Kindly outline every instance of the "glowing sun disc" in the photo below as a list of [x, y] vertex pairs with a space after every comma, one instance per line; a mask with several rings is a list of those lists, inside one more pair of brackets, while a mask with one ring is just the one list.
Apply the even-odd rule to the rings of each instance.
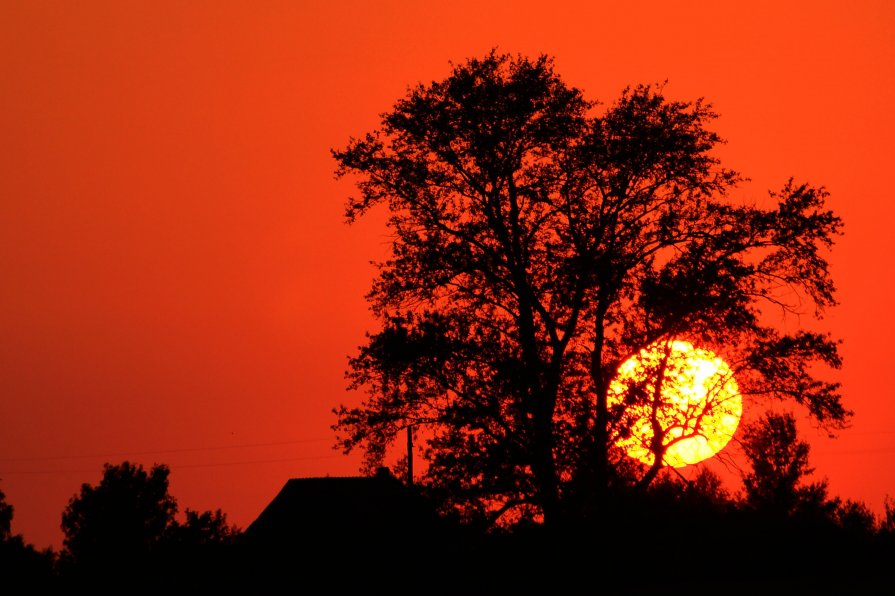
[[615, 443], [629, 455], [647, 465], [653, 465], [656, 449], [663, 450], [662, 465], [679, 467], [700, 462], [715, 455], [729, 442], [737, 427], [742, 414], [742, 398], [730, 367], [718, 356], [709, 350], [695, 347], [687, 341], [657, 342], [624, 362], [610, 386], [609, 408], [620, 413], [620, 433]]

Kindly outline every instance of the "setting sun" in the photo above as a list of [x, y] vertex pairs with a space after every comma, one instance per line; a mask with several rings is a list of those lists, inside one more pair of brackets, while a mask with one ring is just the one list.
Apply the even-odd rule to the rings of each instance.
[[652, 345], [623, 363], [610, 387], [609, 407], [622, 412], [620, 420], [622, 431], [615, 443], [631, 457], [649, 465], [654, 464], [656, 452], [662, 452], [663, 465], [679, 467], [700, 462], [713, 456], [727, 444], [737, 427], [742, 413], [742, 399], [731, 369], [722, 359], [709, 350], [697, 348], [685, 341], [664, 341]]

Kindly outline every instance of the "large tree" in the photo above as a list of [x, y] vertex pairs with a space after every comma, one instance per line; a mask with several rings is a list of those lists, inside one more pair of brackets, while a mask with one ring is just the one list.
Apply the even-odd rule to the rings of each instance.
[[791, 398], [806, 406], [819, 422], [836, 426], [847, 418], [835, 385], [812, 377], [816, 362], [839, 366], [836, 343], [825, 335], [802, 331], [787, 334], [775, 328], [770, 307], [818, 313], [834, 303], [834, 289], [823, 254], [840, 227], [840, 220], [824, 207], [825, 190], [789, 181], [766, 209], [730, 198], [741, 176], [722, 167], [712, 151], [721, 140], [708, 126], [715, 116], [708, 103], [667, 100], [660, 86], [630, 87], [605, 110], [559, 78], [549, 57], [531, 59], [494, 53], [455, 66], [446, 79], [415, 87], [384, 116], [380, 128], [333, 152], [341, 175], [351, 175], [361, 192], [346, 203], [349, 222], [384, 204], [392, 237], [391, 257], [382, 263], [368, 299], [381, 324], [350, 362], [351, 385], [366, 388], [368, 397], [360, 406], [339, 408], [337, 426], [344, 449], [362, 448], [374, 466], [403, 429], [412, 426], [425, 441], [428, 464], [425, 482], [463, 512], [496, 519], [506, 513], [558, 521], [573, 503], [595, 504], [619, 478], [643, 485], [653, 479], [668, 445], [656, 440], [654, 470], [632, 468], [613, 445], [626, 430], [625, 410], [645, 400], [632, 388], [628, 398], [610, 404], [609, 387], [621, 362], [647, 348], [682, 338], [722, 355], [734, 369], [744, 396]]

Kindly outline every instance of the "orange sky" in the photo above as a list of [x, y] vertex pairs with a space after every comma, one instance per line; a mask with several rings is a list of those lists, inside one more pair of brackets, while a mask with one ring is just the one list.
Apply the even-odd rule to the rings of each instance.
[[60, 514], [82, 482], [97, 482], [104, 460], [170, 464], [172, 491], [182, 508], [220, 508], [244, 528], [291, 476], [355, 474], [359, 459], [332, 451], [332, 406], [359, 398], [344, 391], [346, 359], [373, 325], [363, 298], [374, 272], [368, 264], [388, 248], [381, 216], [346, 227], [341, 216], [351, 183], [335, 181], [329, 150], [370, 129], [409, 85], [444, 77], [453, 62], [490, 50], [555, 55], [557, 71], [589, 97], [611, 102], [625, 85], [669, 79], [667, 94], [681, 100], [705, 96], [722, 115], [715, 127], [730, 143], [720, 152], [726, 164], [752, 177], [739, 196], [760, 200], [791, 176], [827, 187], [847, 227], [831, 258], [841, 304], [823, 323], [843, 340], [845, 404], [856, 411], [853, 427], [834, 441], [806, 426], [818, 477], [828, 477], [833, 494], [864, 500], [879, 512], [886, 494], [895, 497], [895, 388], [886, 380], [892, 365], [895, 209], [890, 182], [895, 134], [895, 4], [888, 2], [750, 2], [734, 9], [715, 2], [445, 2], [426, 7], [423, 2], [2, 2], [0, 15], [0, 486], [15, 509], [13, 529], [38, 546], [61, 544]]

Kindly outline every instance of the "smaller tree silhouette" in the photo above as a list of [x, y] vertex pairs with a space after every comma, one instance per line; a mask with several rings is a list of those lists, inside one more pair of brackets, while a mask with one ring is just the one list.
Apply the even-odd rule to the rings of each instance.
[[865, 502], [848, 499], [842, 500], [837, 497], [833, 502], [835, 506], [834, 519], [838, 526], [850, 533], [858, 535], [869, 536], [876, 532], [877, 528], [877, 518]]
[[168, 492], [169, 468], [162, 464], [155, 465], [148, 472], [141, 466], [125, 461], [119, 465], [105, 464], [101, 481], [96, 487], [84, 482], [78, 495], [72, 497], [62, 515], [62, 528], [64, 535], [62, 558], [65, 565], [76, 567], [80, 575], [128, 573], [137, 571], [136, 566], [146, 562], [150, 554], [160, 543], [175, 521], [177, 506], [175, 499]]
[[891, 498], [887, 496], [885, 500], [885, 512], [881, 522], [881, 530], [895, 535], [895, 499]]
[[186, 509], [184, 513], [185, 518], [183, 522], [175, 522], [169, 529], [162, 544], [160, 556], [153, 558], [165, 569], [165, 573], [171, 578], [176, 580], [180, 586], [190, 586], [206, 591], [219, 588], [223, 591], [230, 591], [234, 587], [227, 584], [239, 562], [234, 546], [240, 533], [236, 527], [228, 525], [226, 516], [220, 509], [202, 512]]
[[4, 492], [0, 489], [0, 541], [7, 541], [11, 536], [11, 522], [14, 510], [13, 506], [7, 503]]
[[106, 464], [99, 485], [82, 484], [80, 493], [72, 497], [62, 516], [62, 528], [65, 535], [62, 556], [62, 572], [71, 578], [98, 581], [102, 584], [139, 578], [144, 586], [155, 585], [173, 579], [183, 579], [187, 574], [192, 579], [202, 579], [210, 573], [209, 560], [213, 546], [231, 544], [239, 533], [238, 529], [227, 525], [225, 515], [221, 510], [201, 512], [186, 509], [184, 523], [176, 521], [177, 502], [169, 492], [169, 468], [163, 464], [156, 464], [148, 471], [141, 466], [126, 461], [118, 465]]
[[837, 503], [829, 501], [826, 481], [806, 483], [805, 479], [815, 471], [809, 465], [810, 445], [798, 439], [795, 417], [790, 413], [779, 414], [768, 412], [761, 419], [745, 428], [742, 439], [742, 446], [753, 471], [743, 476], [746, 505], [771, 515], [790, 516], [798, 513], [831, 516], [835, 514]]
[[226, 514], [220, 509], [202, 512], [192, 510], [188, 508], [184, 511], [185, 519], [184, 523], [175, 523], [169, 534], [171, 540], [175, 543], [191, 546], [199, 546], [213, 544], [230, 544], [234, 542], [240, 533], [238, 528], [228, 525]]
[[12, 534], [12, 522], [14, 511], [14, 507], [6, 501], [5, 493], [0, 489], [0, 576], [1, 586], [18, 586], [27, 585], [34, 591], [41, 591], [41, 588], [48, 588], [51, 582], [55, 555], [49, 548], [39, 552], [30, 544], [25, 544], [22, 534]]

